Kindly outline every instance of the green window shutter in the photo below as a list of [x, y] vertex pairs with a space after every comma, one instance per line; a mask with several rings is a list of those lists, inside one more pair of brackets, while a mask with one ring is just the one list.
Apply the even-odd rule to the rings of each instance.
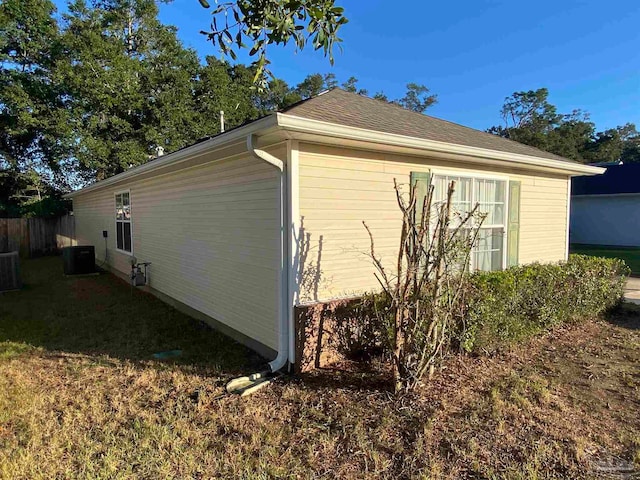
[[508, 214], [507, 237], [507, 267], [518, 266], [519, 238], [520, 214], [520, 202], [521, 182], [517, 181], [509, 181], [509, 197]]
[[416, 199], [418, 206], [419, 211], [417, 212], [421, 217], [422, 213], [421, 209], [424, 202], [424, 199], [428, 193], [430, 182], [430, 172], [418, 172], [412, 171], [410, 174], [411, 185], [412, 189], [415, 184], [416, 186]]

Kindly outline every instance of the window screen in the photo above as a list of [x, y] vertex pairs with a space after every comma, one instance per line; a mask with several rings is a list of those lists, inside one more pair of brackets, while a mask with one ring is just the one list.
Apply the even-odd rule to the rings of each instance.
[[130, 196], [129, 192], [115, 194], [116, 233], [116, 249], [129, 253], [132, 253], [132, 240], [131, 217], [131, 211]]
[[486, 217], [479, 231], [477, 240], [474, 245], [471, 257], [471, 270], [499, 270], [504, 268], [504, 257], [506, 210], [506, 181], [501, 180], [445, 175], [434, 175], [434, 202], [442, 202], [446, 200], [448, 187], [451, 181], [455, 181], [455, 189], [452, 201], [453, 210], [463, 216], [479, 203], [479, 212], [485, 213]]

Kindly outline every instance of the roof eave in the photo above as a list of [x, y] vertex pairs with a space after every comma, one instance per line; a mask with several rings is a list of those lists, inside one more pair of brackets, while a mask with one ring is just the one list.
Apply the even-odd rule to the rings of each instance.
[[69, 199], [78, 195], [100, 189], [146, 174], [168, 167], [237, 142], [249, 135], [274, 129], [284, 130], [289, 133], [288, 137], [292, 138], [298, 134], [302, 134], [307, 138], [313, 138], [321, 141], [336, 138], [373, 145], [383, 145], [396, 151], [411, 150], [444, 158], [448, 158], [472, 163], [477, 162], [485, 165], [489, 163], [512, 167], [519, 167], [533, 170], [548, 171], [570, 175], [595, 175], [605, 173], [605, 168], [526, 155], [422, 139], [414, 137], [380, 132], [372, 130], [346, 126], [280, 113], [263, 118], [210, 139], [167, 155], [81, 189], [67, 194], [63, 197]]
[[93, 184], [87, 187], [66, 194], [63, 198], [70, 199], [78, 195], [100, 189], [146, 174], [157, 171], [190, 159], [244, 140], [247, 135], [277, 127], [277, 119], [275, 115], [270, 115], [245, 125], [221, 134], [208, 140], [198, 143], [159, 158]]
[[472, 163], [476, 162], [484, 164], [491, 163], [534, 170], [549, 171], [570, 175], [595, 175], [604, 173], [607, 169], [568, 161], [563, 161], [462, 145], [423, 139], [414, 137], [380, 132], [372, 130], [342, 125], [285, 114], [277, 113], [278, 126], [289, 131], [312, 136], [344, 139], [406, 149], [412, 149], [443, 158], [453, 158]]

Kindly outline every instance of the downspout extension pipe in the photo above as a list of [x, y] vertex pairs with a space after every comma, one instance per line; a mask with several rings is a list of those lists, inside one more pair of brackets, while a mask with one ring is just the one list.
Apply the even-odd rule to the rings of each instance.
[[246, 142], [248, 152], [256, 158], [266, 162], [276, 168], [280, 171], [280, 186], [281, 198], [280, 209], [281, 253], [281, 298], [280, 319], [278, 342], [278, 350], [276, 358], [269, 363], [270, 372], [276, 372], [287, 366], [289, 357], [289, 331], [288, 310], [286, 301], [288, 289], [288, 254], [287, 215], [287, 208], [286, 175], [283, 161], [263, 150], [256, 148], [257, 142], [257, 137], [253, 134], [248, 134]]

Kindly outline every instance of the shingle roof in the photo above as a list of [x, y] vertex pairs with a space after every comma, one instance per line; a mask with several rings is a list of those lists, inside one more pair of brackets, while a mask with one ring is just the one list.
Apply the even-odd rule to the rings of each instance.
[[572, 195], [596, 195], [640, 193], [640, 164], [627, 164], [619, 165], [609, 166], [604, 174], [593, 176], [581, 176], [572, 178]]
[[465, 146], [481, 148], [503, 152], [526, 155], [542, 158], [577, 163], [563, 157], [526, 145], [454, 123], [405, 109], [399, 106], [335, 88], [325, 93], [301, 102], [283, 110], [285, 114], [342, 125], [366, 129], [380, 132], [407, 136]]

